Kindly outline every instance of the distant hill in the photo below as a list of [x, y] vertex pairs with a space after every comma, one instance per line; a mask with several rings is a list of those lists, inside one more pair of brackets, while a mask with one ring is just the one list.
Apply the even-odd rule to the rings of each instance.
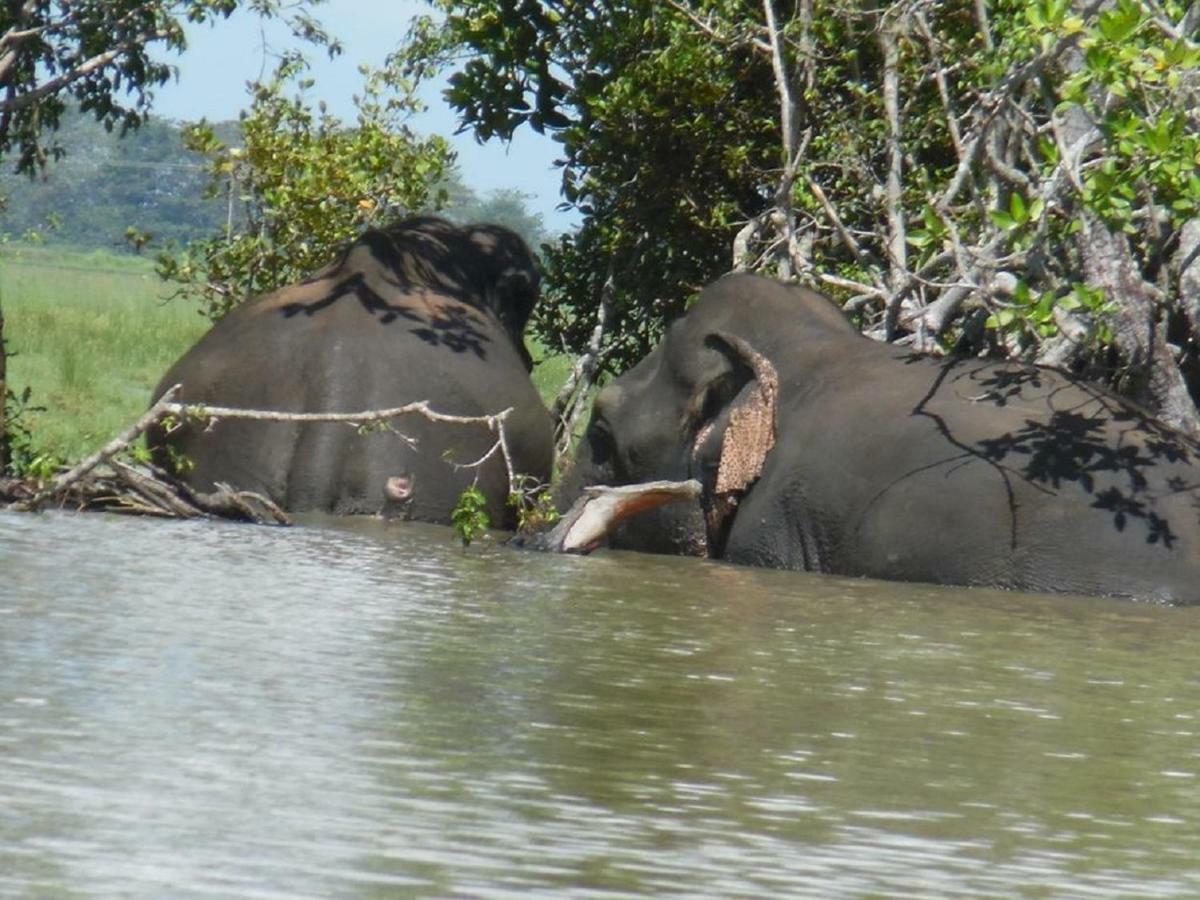
[[[44, 174], [32, 179], [8, 169], [0, 177], [0, 196], [5, 197], [5, 208], [0, 214], [0, 232], [15, 240], [35, 231], [48, 243], [120, 251], [128, 248], [124, 232], [130, 226], [152, 234], [156, 242], [170, 240], [186, 241], [213, 231], [225, 221], [221, 202], [202, 198], [207, 179], [201, 157], [183, 148], [180, 129], [170, 122], [153, 119], [123, 137], [107, 130], [87, 115], [65, 115], [56, 140], [67, 152], [61, 159], [49, 163]], [[222, 127], [227, 134], [236, 133], [236, 122]]]
[[[5, 200], [0, 215], [0, 234], [13, 241], [31, 235], [45, 244], [133, 253], [124, 233], [130, 226], [153, 237], [152, 249], [171, 241], [181, 243], [213, 234], [226, 224], [227, 206], [221, 198], [205, 199], [204, 194], [209, 181], [203, 157], [184, 149], [180, 125], [156, 117], [124, 136], [106, 130], [88, 115], [64, 115], [57, 142], [67, 151], [61, 159], [50, 162], [44, 174], [33, 179], [7, 171], [0, 173], [0, 196]], [[481, 197], [456, 174], [444, 185], [450, 198], [442, 214], [456, 221], [492, 221], [512, 227], [535, 248], [547, 238], [541, 216], [526, 207], [526, 196], [515, 190], [498, 190]], [[235, 143], [239, 124], [226, 122], [215, 125], [219, 138]]]

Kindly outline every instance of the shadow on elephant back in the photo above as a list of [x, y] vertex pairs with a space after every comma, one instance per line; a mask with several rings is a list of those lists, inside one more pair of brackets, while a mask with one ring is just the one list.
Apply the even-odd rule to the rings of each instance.
[[618, 547], [668, 553], [705, 554], [734, 563], [904, 581], [1104, 595], [1167, 603], [1200, 603], [1200, 454], [1195, 444], [1114, 395], [1057, 370], [969, 358], [934, 359], [863, 338], [825, 296], [753, 275], [735, 274], [711, 284], [647, 357], [603, 390], [559, 499], [568, 501], [586, 485], [696, 478], [701, 486], [699, 502], [664, 507], [621, 524], [611, 542]]
[[[551, 418], [529, 377], [531, 362], [522, 334], [538, 296], [539, 276], [533, 254], [515, 233], [496, 225], [456, 226], [437, 217], [420, 217], [363, 233], [334, 262], [302, 282], [244, 302], [215, 324], [161, 379], [155, 398], [175, 384], [183, 385], [179, 402], [272, 411], [358, 413], [427, 400], [436, 412], [465, 417], [488, 416], [513, 408], [504, 430], [515, 472], [548, 482], [554, 456]], [[508, 473], [499, 453], [477, 471], [454, 466], [478, 461], [497, 441], [487, 426], [435, 423], [411, 414], [393, 421], [395, 431], [359, 429], [347, 424], [217, 420], [208, 427], [191, 421], [175, 431], [152, 430], [148, 440], [160, 464], [186, 459], [176, 472], [202, 491], [220, 483], [265, 494], [286, 510], [358, 514], [387, 513], [400, 502], [407, 518], [446, 523], [461, 494], [477, 477], [494, 523], [510, 523]]]

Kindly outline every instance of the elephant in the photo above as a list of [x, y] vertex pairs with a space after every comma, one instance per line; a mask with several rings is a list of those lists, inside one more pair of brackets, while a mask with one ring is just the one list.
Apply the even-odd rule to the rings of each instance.
[[[511, 407], [503, 429], [514, 472], [547, 483], [553, 462], [553, 429], [550, 415], [530, 378], [531, 361], [522, 334], [538, 296], [540, 275], [533, 255], [518, 234], [498, 225], [457, 226], [435, 216], [421, 216], [363, 232], [328, 265], [305, 280], [243, 303], [217, 322], [161, 379], [155, 397], [179, 383], [182, 403], [292, 412], [362, 412], [427, 400], [435, 412], [465, 417], [493, 416]], [[404, 518], [447, 524], [463, 490], [478, 478], [493, 523], [511, 525], [511, 511], [506, 505], [510, 477], [500, 452], [476, 469], [466, 468], [494, 447], [497, 437], [487, 426], [433, 422], [416, 414], [393, 421], [393, 429], [357, 429], [344, 423], [267, 422], [227, 418], [208, 425], [190, 419], [175, 431], [158, 425], [147, 437], [156, 460], [201, 491], [219, 484], [263, 494], [287, 511], [385, 515], [401, 510]]]
[[573, 500], [588, 485], [696, 478], [702, 486], [699, 502], [663, 506], [620, 524], [611, 545], [651, 552], [706, 555], [732, 563], [899, 581], [1108, 596], [1175, 604], [1200, 603], [1200, 451], [1195, 443], [1119, 397], [1062, 371], [1014, 362], [924, 355], [863, 337], [831, 300], [812, 290], [740, 272], [710, 284], [646, 357], [602, 390], [559, 498]]

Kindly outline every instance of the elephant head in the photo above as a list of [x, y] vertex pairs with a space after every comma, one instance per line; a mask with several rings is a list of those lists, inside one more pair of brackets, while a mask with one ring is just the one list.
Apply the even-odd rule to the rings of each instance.
[[459, 227], [437, 216], [421, 216], [408, 219], [389, 227], [368, 231], [347, 251], [347, 255], [366, 252], [391, 272], [397, 288], [406, 292], [418, 288], [426, 288], [457, 299], [495, 315], [522, 356], [527, 370], [532, 369], [532, 361], [524, 345], [524, 330], [539, 296], [540, 274], [536, 259], [522, 238], [508, 228], [492, 224], [478, 224]]
[[465, 238], [475, 252], [464, 256], [477, 262], [477, 271], [474, 276], [484, 302], [496, 315], [512, 336], [517, 344], [522, 345], [524, 331], [539, 295], [540, 275], [535, 259], [523, 240], [508, 228], [489, 224], [480, 224], [465, 227]]
[[[644, 481], [696, 479], [704, 486], [699, 504], [667, 506], [625, 523], [612, 538], [615, 546], [665, 553], [720, 556], [740, 502], [761, 475], [777, 438], [781, 375], [769, 356], [778, 353], [818, 356], [857, 336], [829, 301], [819, 295], [752, 276], [734, 274], [706, 289], [690, 312], [670, 326], [662, 341], [644, 360], [600, 392], [574, 467], [565, 480], [564, 495], [576, 495], [587, 483], [628, 484]], [[788, 345], [775, 328], [776, 316], [766, 313], [764, 302], [782, 302], [801, 320], [809, 346]]]

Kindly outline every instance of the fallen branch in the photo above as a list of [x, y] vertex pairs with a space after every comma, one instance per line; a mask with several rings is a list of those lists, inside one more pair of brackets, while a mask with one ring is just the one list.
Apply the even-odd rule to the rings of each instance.
[[[154, 407], [163, 406], [162, 416], [172, 415], [184, 419], [207, 421], [210, 427], [221, 419], [244, 419], [262, 421], [308, 423], [341, 423], [360, 426], [386, 422], [407, 415], [419, 415], [428, 421], [460, 425], [483, 425], [498, 436], [496, 442], [476, 461], [464, 464], [454, 464], [458, 469], [478, 468], [499, 452], [504, 462], [508, 476], [510, 491], [515, 489], [515, 471], [503, 427], [514, 408], [509, 407], [496, 414], [480, 416], [462, 416], [436, 412], [427, 401], [417, 401], [398, 407], [349, 413], [336, 412], [314, 413], [295, 413], [193, 404], [160, 401]], [[415, 440], [393, 430], [398, 437], [412, 445]], [[177, 386], [164, 394], [164, 399], [175, 390]]]
[[[7, 501], [11, 510], [33, 511], [51, 502], [59, 506], [178, 518], [213, 516], [260, 523], [291, 524], [288, 515], [269, 498], [254, 492], [237, 490], [219, 482], [211, 493], [199, 491], [155, 465], [119, 460], [149, 428], [168, 419], [195, 420], [211, 426], [221, 419], [311, 423], [334, 422], [360, 427], [389, 421], [407, 415], [418, 415], [432, 422], [485, 426], [496, 435], [496, 442], [473, 463], [451, 464], [458, 469], [478, 469], [496, 455], [503, 459], [511, 492], [517, 492], [516, 475], [504, 426], [513, 409], [486, 416], [459, 416], [438, 412], [423, 400], [388, 409], [355, 412], [297, 413], [178, 403], [179, 385], [173, 386], [130, 427], [93, 454], [40, 487], [18, 479], [0, 480], [0, 503]], [[413, 445], [416, 441], [388, 427], [399, 438]]]
[[67, 487], [83, 479], [100, 464], [125, 451], [147, 430], [164, 417], [180, 389], [180, 385], [175, 385], [163, 394], [161, 398], [132, 426], [92, 455], [88, 457], [72, 468], [52, 479], [47, 486], [38, 491], [30, 500], [16, 503], [13, 508], [24, 511], [35, 508], [51, 497], [65, 491]]

